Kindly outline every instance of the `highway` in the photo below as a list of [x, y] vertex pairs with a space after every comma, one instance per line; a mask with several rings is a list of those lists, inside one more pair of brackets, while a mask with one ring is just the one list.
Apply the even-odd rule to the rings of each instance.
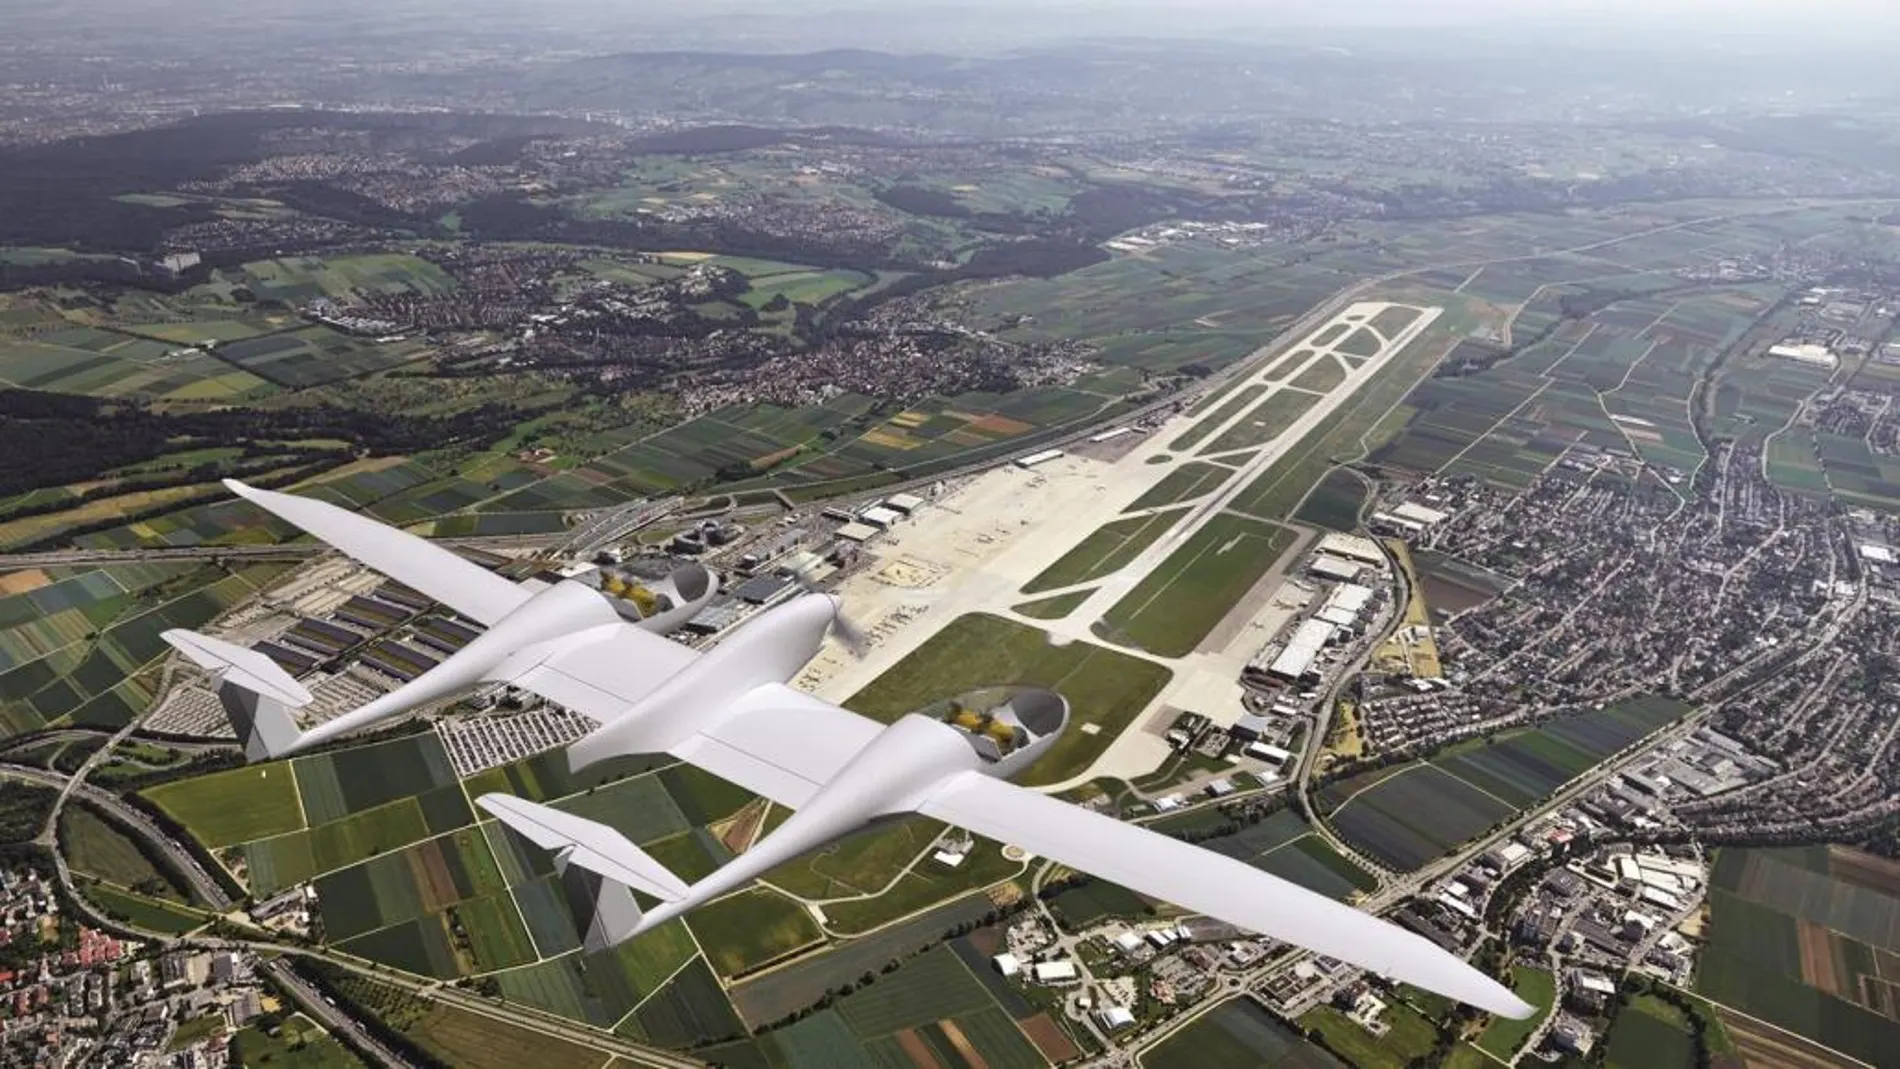
[[[173, 561], [238, 561], [307, 560], [332, 551], [328, 545], [314, 541], [300, 541], [273, 545], [249, 545], [139, 548], [127, 549], [67, 549], [26, 553], [0, 554], [0, 572], [22, 569], [82, 565], [103, 565]], [[561, 534], [460, 537], [432, 540], [438, 545], [488, 550], [540, 548], [557, 543], [566, 536]]]

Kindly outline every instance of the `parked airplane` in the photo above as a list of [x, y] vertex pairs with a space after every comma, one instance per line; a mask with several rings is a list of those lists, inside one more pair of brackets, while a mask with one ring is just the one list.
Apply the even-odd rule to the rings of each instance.
[[[741, 887], [766, 870], [869, 825], [922, 813], [1218, 919], [1511, 1017], [1525, 1018], [1535, 1009], [1456, 956], [1414, 934], [1233, 859], [1007, 782], [1051, 747], [1070, 722], [1069, 703], [1053, 691], [1008, 687], [973, 692], [881, 724], [785, 685], [839, 625], [839, 599], [808, 594], [762, 613], [703, 655], [620, 620], [593, 589], [568, 580], [534, 595], [427, 542], [320, 502], [233, 486], [234, 490], [346, 552], [491, 627], [480, 655], [450, 671], [452, 659], [375, 704], [386, 715], [404, 689], [438, 698], [481, 679], [505, 679], [595, 720], [601, 726], [568, 749], [575, 770], [617, 755], [666, 752], [796, 811], [784, 824], [722, 868], [690, 886], [611, 827], [506, 794], [484, 794], [476, 802], [517, 834], [552, 853], [588, 949], [611, 946]], [[359, 712], [299, 737], [288, 710], [308, 697], [294, 679], [263, 655], [188, 632], [172, 631], [165, 638], [220, 677], [219, 691], [252, 761], [280, 754], [367, 723]]]

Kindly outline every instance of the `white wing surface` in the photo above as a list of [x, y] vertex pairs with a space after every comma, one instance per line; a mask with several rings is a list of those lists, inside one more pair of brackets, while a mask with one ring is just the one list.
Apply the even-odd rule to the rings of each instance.
[[686, 894], [687, 884], [612, 828], [550, 807], [503, 794], [489, 793], [475, 800], [477, 805], [498, 817], [504, 824], [542, 848], [558, 854], [565, 851], [563, 861], [663, 899], [674, 899]]
[[772, 683], [756, 688], [724, 714], [669, 751], [675, 756], [781, 804], [799, 808], [881, 731], [883, 725], [782, 684]]
[[490, 626], [531, 597], [531, 592], [518, 585], [421, 538], [331, 504], [310, 498], [254, 488], [229, 478], [223, 482], [228, 489], [316, 537], [371, 568], [396, 579], [464, 615]]
[[955, 776], [918, 808], [924, 814], [1026, 849], [1101, 878], [1285, 942], [1512, 1017], [1526, 1017], [1532, 1009], [1497, 982], [1422, 937], [1225, 856], [976, 772]]
[[510, 676], [508, 681], [602, 724], [613, 721], [634, 704], [693, 662], [699, 655], [690, 648], [628, 624], [618, 624], [610, 637], [600, 641], [555, 648], [545, 659]]

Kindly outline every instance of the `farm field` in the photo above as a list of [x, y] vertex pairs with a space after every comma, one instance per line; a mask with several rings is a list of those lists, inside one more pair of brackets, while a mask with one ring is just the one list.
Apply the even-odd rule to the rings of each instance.
[[349, 1001], [374, 1013], [380, 1020], [446, 1063], [477, 1069], [515, 1069], [526, 1064], [546, 1069], [601, 1069], [604, 1059], [600, 1052], [538, 1031], [526, 1030], [496, 1019], [414, 996], [397, 988], [346, 972], [337, 984]]
[[1154, 570], [1105, 613], [1094, 629], [1100, 637], [1166, 656], [1183, 656], [1194, 649], [1297, 540], [1293, 530], [1244, 516], [1224, 512], [1212, 517]]
[[201, 627], [269, 582], [284, 570], [278, 565], [252, 565], [230, 572], [215, 567], [133, 565], [60, 574], [21, 573], [21, 590], [0, 598], [0, 736], [71, 723], [109, 727], [120, 726], [152, 700], [156, 678], [145, 669], [169, 650], [158, 635], [169, 627]]
[[1693, 1027], [1681, 1010], [1653, 995], [1639, 995], [1620, 1007], [1608, 1034], [1604, 1064], [1611, 1069], [1692, 1069], [1696, 1064]]
[[[1526, 305], [1517, 327], [1541, 321], [1541, 333], [1514, 330], [1517, 346], [1509, 351], [1475, 341], [1463, 342], [1445, 361], [1469, 373], [1430, 379], [1405, 400], [1403, 430], [1374, 456], [1377, 461], [1411, 471], [1473, 475], [1504, 487], [1523, 488], [1574, 447], [1631, 457], [1673, 485], [1685, 482], [1706, 457], [1689, 418], [1689, 400], [1724, 350], [1741, 342], [1781, 295], [1775, 287], [1739, 286], [1718, 289], [1668, 284], [1667, 278], [1605, 278], [1587, 261], [1570, 268], [1582, 282], [1547, 285]], [[1737, 366], [1758, 360], [1732, 360], [1722, 374], [1728, 393], [1717, 393], [1717, 408], [1738, 411], [1783, 369], [1761, 366], [1746, 374]]]
[[768, 1024], [815, 1003], [828, 991], [857, 982], [866, 971], [876, 973], [893, 960], [904, 959], [940, 941], [945, 930], [980, 919], [994, 907], [982, 896], [968, 896], [881, 930], [871, 935], [848, 941], [823, 954], [810, 956], [734, 985], [729, 991], [733, 1006], [748, 1024], [755, 1027]]
[[1371, 455], [1377, 458], [1381, 446], [1403, 426], [1387, 415], [1405, 411], [1401, 403], [1455, 345], [1460, 332], [1473, 329], [1488, 313], [1475, 309], [1454, 294], [1432, 292], [1417, 302], [1445, 307], [1446, 311], [1400, 351], [1388, 357], [1379, 372], [1340, 403], [1330, 418], [1287, 447], [1281, 457], [1257, 477], [1228, 505], [1232, 511], [1261, 518], [1275, 518], [1290, 515], [1327, 473], [1340, 461]]
[[803, 907], [775, 891], [758, 888], [724, 898], [695, 911], [687, 922], [714, 969], [723, 977], [735, 977], [754, 971], [765, 965], [825, 940], [816, 923]]
[[1286, 1027], [1247, 998], [1227, 1001], [1139, 1056], [1142, 1069], [1344, 1069], [1344, 1064]]
[[1696, 990], [1715, 1003], [1755, 1016], [1843, 1053], [1876, 1064], [1900, 1039], [1900, 1010], [1893, 1004], [1885, 977], [1900, 947], [1900, 867], [1892, 861], [1845, 848], [1817, 847], [1775, 849], [1724, 849], [1717, 854], [1711, 883], [1709, 945], [1698, 963]]
[[149, 789], [143, 793], [207, 847], [217, 848], [298, 830], [305, 826], [294, 780], [286, 764], [272, 763], [178, 781]]
[[[1021, 781], [1030, 785], [1061, 782], [1085, 770], [1167, 682], [1172, 674], [1164, 667], [1083, 641], [1052, 647], [1042, 631], [984, 614], [968, 614], [954, 621], [847, 701], [847, 707], [885, 723], [915, 709], [919, 694], [952, 695], [982, 686], [1022, 683], [1059, 689], [1069, 700], [1073, 711], [1071, 726]], [[1100, 726], [1095, 735], [1079, 729], [1090, 722]]]
[[1354, 778], [1331, 785], [1319, 795], [1319, 809], [1341, 836], [1397, 869], [1409, 871], [1471, 839], [1506, 816], [1541, 800], [1588, 768], [1685, 714], [1687, 708], [1669, 699], [1642, 698], [1500, 737], [1491, 744], [1461, 745], [1431, 759], [1374, 774], [1369, 785]]
[[1300, 522], [1349, 533], [1357, 527], [1368, 496], [1368, 486], [1361, 477], [1344, 468], [1334, 468], [1326, 473], [1301, 503], [1293, 518]]
[[[1354, 865], [1313, 832], [1310, 826], [1291, 810], [1284, 810], [1229, 835], [1220, 836], [1200, 842], [1200, 846], [1237, 859], [1340, 901], [1350, 899], [1355, 893], [1369, 891], [1378, 885], [1373, 876]], [[1187, 830], [1173, 827], [1165, 820], [1156, 825], [1158, 831]], [[1098, 882], [1089, 884], [1088, 888], [1114, 886]]]
[[1556, 1000], [1556, 981], [1548, 970], [1519, 966], [1512, 970], [1511, 985], [1515, 995], [1539, 1008], [1531, 1018], [1521, 1021], [1499, 1017], [1493, 1018], [1479, 1038], [1477, 1046], [1501, 1060], [1508, 1061], [1548, 1015]]
[[1124, 567], [1170, 529], [1187, 512], [1184, 507], [1111, 521], [1095, 531], [1025, 584], [1022, 589], [1023, 594], [1034, 594], [1087, 582], [1104, 577]]

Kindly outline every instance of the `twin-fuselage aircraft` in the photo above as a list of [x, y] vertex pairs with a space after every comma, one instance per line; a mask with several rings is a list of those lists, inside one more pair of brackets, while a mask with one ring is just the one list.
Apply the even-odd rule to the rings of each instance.
[[875, 823], [921, 813], [1228, 923], [1511, 1017], [1527, 1017], [1534, 1009], [1488, 976], [1424, 938], [1231, 858], [1076, 806], [1009, 782], [1052, 746], [1071, 722], [1069, 702], [1051, 690], [1002, 686], [937, 701], [886, 726], [786, 685], [841, 624], [838, 598], [811, 592], [760, 613], [702, 654], [663, 636], [691, 618], [716, 593], [716, 578], [691, 564], [630, 599], [613, 598], [579, 581], [515, 583], [415, 536], [317, 500], [229, 483], [232, 491], [488, 629], [438, 666], [375, 701], [304, 732], [292, 712], [312, 699], [298, 682], [261, 653], [188, 631], [167, 631], [165, 639], [216, 677], [219, 695], [250, 761], [282, 757], [483, 684], [502, 683], [527, 690], [591, 719], [598, 727], [567, 749], [574, 770], [620, 755], [667, 753], [795, 811], [789, 819], [722, 868], [689, 885], [611, 827], [508, 794], [484, 794], [476, 804], [519, 835], [551, 853], [587, 949], [609, 947], [735, 891], [774, 867]]

